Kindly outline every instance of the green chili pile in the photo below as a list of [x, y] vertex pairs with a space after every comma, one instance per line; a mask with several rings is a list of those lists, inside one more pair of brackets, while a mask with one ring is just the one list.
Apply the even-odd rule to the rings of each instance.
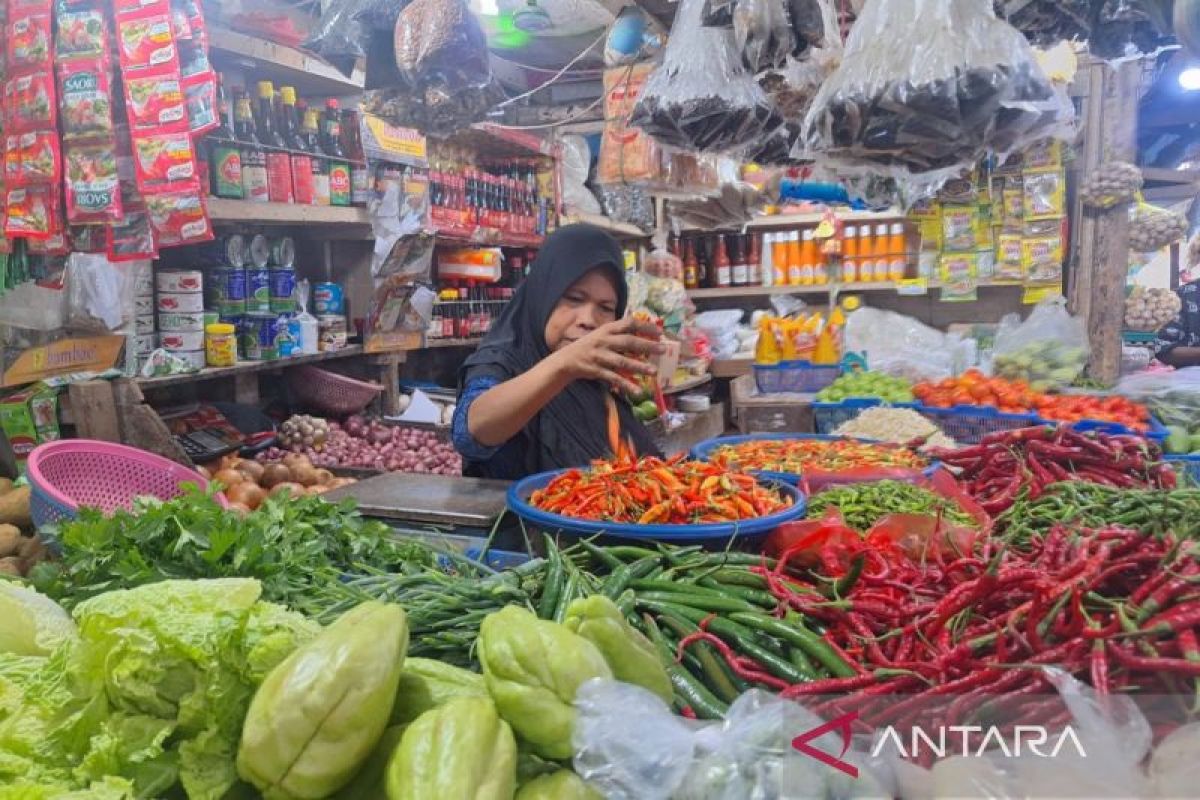
[[881, 519], [890, 514], [940, 515], [947, 523], [974, 528], [979, 527], [978, 520], [962, 508], [953, 500], [928, 489], [909, 483], [889, 480], [834, 487], [823, 491], [810, 498], [808, 504], [808, 517], [813, 518], [820, 517], [829, 508], [837, 507], [848, 526], [860, 532], [867, 532]]
[[996, 520], [997, 530], [1002, 532], [1008, 541], [1019, 544], [1027, 541], [1035, 534], [1044, 534], [1058, 524], [1098, 527], [1113, 525], [1132, 528], [1158, 536], [1172, 533], [1182, 539], [1200, 539], [1200, 488], [1167, 490], [1119, 488], [1077, 481], [1054, 483], [1037, 499], [1021, 499]]

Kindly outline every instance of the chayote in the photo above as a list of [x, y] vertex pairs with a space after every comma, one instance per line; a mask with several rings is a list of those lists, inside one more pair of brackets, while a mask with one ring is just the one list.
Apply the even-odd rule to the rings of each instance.
[[572, 736], [575, 721], [574, 698], [579, 685], [593, 678], [612, 678], [612, 673], [600, 652], [591, 642], [555, 623], [541, 620], [523, 607], [509, 606], [487, 616], [482, 623], [478, 640], [478, 656], [482, 665], [486, 684], [500, 714], [537, 755], [558, 760], [568, 759], [573, 755]]
[[442, 704], [455, 697], [469, 695], [488, 697], [483, 675], [431, 659], [413, 657], [405, 660], [395, 701], [391, 714], [391, 724], [412, 722], [425, 712]]
[[500, 718], [492, 701], [485, 697], [463, 695], [423, 714], [407, 728], [387, 767], [387, 800], [513, 800], [516, 780], [516, 743], [511, 728]]
[[564, 626], [591, 642], [598, 648], [617, 680], [643, 687], [655, 693], [669, 704], [673, 701], [674, 694], [671, 680], [653, 644], [641, 633], [632, 627], [612, 600], [602, 595], [593, 595], [572, 602], [567, 608]]
[[367, 759], [350, 782], [345, 785], [333, 796], [333, 800], [387, 800], [386, 781], [387, 766], [401, 739], [408, 725], [392, 725], [384, 731]]
[[399, 606], [369, 601], [350, 610], [306, 644], [294, 651], [268, 674], [252, 700], [243, 728], [237, 759], [238, 775], [260, 789], [268, 800], [307, 800], [328, 797], [348, 782], [371, 753], [386, 726], [395, 695], [408, 641], [407, 617]]
[[515, 800], [603, 800], [603, 796], [589, 786], [571, 770], [563, 769], [556, 772], [538, 777], [523, 785], [516, 794]]

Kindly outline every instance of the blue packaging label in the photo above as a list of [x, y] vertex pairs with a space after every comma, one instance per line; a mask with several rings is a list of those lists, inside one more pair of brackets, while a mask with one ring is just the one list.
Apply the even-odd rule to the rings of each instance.
[[253, 269], [246, 271], [247, 281], [246, 303], [248, 312], [267, 312], [270, 308], [270, 296], [271, 272], [266, 269]]
[[344, 313], [343, 295], [341, 286], [335, 283], [318, 283], [313, 288], [315, 315], [336, 315]]

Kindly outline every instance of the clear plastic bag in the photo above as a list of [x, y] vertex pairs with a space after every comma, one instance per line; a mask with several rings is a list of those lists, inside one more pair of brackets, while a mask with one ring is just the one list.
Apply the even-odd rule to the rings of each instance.
[[126, 276], [132, 273], [133, 265], [142, 262], [126, 262], [120, 265], [111, 263], [102, 254], [72, 253], [68, 259], [65, 276], [68, 299], [68, 326], [73, 332], [103, 334], [118, 330], [133, 314], [133, 282]]
[[907, 182], [936, 186], [991, 151], [1004, 155], [1061, 130], [1063, 123], [1073, 118], [1073, 108], [1065, 96], [1056, 92], [1038, 65], [1029, 44], [1014, 28], [996, 18], [989, 0], [868, 0], [849, 36], [842, 65], [822, 87], [805, 120], [801, 143], [809, 152], [819, 154], [849, 173], [884, 173]]
[[1006, 315], [1001, 321], [994, 343], [992, 369], [997, 376], [1009, 379], [1026, 381], [1038, 392], [1070, 385], [1082, 373], [1087, 361], [1089, 349], [1087, 333], [1084, 323], [1067, 312], [1065, 299], [1058, 297], [1041, 302], [1024, 322], [1015, 314]]
[[1175, 426], [1195, 427], [1200, 419], [1200, 367], [1190, 367], [1181, 369], [1139, 373], [1122, 378], [1115, 389], [1116, 393], [1147, 405], [1156, 418], [1166, 425]]
[[912, 318], [894, 312], [863, 308], [849, 315], [844, 332], [844, 352], [864, 354], [871, 370], [908, 378], [914, 381], [944, 379], [956, 374], [961, 337], [943, 333]]
[[334, 0], [324, 8], [318, 22], [301, 46], [335, 64], [349, 66], [355, 60], [366, 55], [361, 43], [368, 38], [366, 28], [358, 20], [359, 11], [367, 4], [368, 0]]
[[784, 0], [739, 0], [733, 12], [732, 25], [734, 40], [744, 66], [754, 73], [784, 66], [788, 57], [797, 47]]
[[481, 27], [463, 0], [415, 0], [401, 12], [396, 21], [394, 39], [396, 65], [409, 84], [415, 88], [429, 83], [432, 77], [452, 91], [489, 84], [491, 78], [486, 39]]
[[704, 0], [681, 0], [662, 63], [650, 78], [634, 109], [630, 124], [640, 127], [662, 143], [707, 152], [721, 152], [749, 145], [780, 126], [783, 121], [752, 77], [741, 65], [731, 34], [728, 30], [702, 26]]
[[601, 214], [600, 203], [585, 185], [588, 180], [591, 162], [590, 149], [582, 136], [574, 135], [562, 136], [562, 158], [560, 162], [562, 169], [562, 194], [563, 204], [568, 214]]

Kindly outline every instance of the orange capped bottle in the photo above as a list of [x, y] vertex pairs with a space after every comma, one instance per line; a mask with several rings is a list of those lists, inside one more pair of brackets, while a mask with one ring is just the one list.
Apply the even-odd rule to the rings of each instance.
[[789, 281], [789, 247], [787, 234], [779, 233], [773, 235], [771, 239], [771, 252], [773, 276], [773, 284], [777, 286], [787, 285]]
[[872, 230], [870, 225], [864, 225], [859, 227], [858, 245], [857, 274], [859, 283], [869, 283], [873, 280], [874, 260], [874, 248], [871, 234]]
[[904, 225], [900, 223], [895, 223], [891, 225], [889, 240], [889, 267], [888, 280], [898, 282], [904, 279], [907, 267], [906, 251], [906, 244], [904, 232]]
[[788, 234], [788, 256], [787, 260], [788, 266], [788, 284], [793, 286], [802, 285], [802, 258], [800, 237], [799, 232], [794, 231]]
[[857, 228], [853, 226], [846, 226], [843, 231], [842, 260], [842, 268], [841, 279], [843, 283], [854, 283], [857, 279], [858, 242], [857, 235]]

